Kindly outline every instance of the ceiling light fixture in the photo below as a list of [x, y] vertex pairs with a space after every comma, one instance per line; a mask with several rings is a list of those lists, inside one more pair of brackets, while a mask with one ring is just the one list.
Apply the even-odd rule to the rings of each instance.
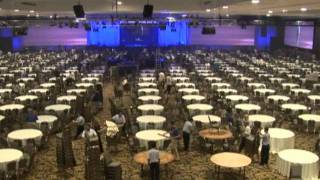
[[207, 13], [211, 12], [211, 9], [206, 9], [206, 12], [209, 12]]
[[252, 5], [253, 4], [257, 4], [260, 3], [260, 0], [251, 0]]
[[268, 10], [268, 14], [272, 14], [274, 12], [272, 10]]
[[21, 10], [18, 9], [14, 9], [14, 12], [19, 12]]
[[228, 9], [229, 7], [225, 5], [221, 7], [224, 9]]
[[122, 5], [124, 3], [121, 1], [117, 1], [117, 5]]
[[286, 9], [282, 9], [282, 13], [287, 13], [289, 11]]
[[231, 15], [227, 14], [226, 13], [226, 17], [229, 17]]
[[270, 17], [272, 15], [270, 14], [266, 14], [267, 17]]
[[35, 11], [34, 10], [30, 10], [29, 13], [35, 13]]
[[305, 12], [308, 10], [307, 8], [303, 7], [300, 9], [300, 11]]

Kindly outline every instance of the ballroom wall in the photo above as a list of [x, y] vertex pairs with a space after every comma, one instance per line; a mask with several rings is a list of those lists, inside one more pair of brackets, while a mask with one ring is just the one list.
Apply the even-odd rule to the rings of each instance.
[[65, 28], [60, 28], [56, 26], [52, 27], [52, 26], [43, 25], [41, 26], [35, 26], [29, 27], [27, 36], [23, 36], [23, 43], [25, 47], [36, 46], [77, 46], [86, 45], [87, 43], [87, 33], [84, 29], [83, 27], [75, 28], [63, 27]]

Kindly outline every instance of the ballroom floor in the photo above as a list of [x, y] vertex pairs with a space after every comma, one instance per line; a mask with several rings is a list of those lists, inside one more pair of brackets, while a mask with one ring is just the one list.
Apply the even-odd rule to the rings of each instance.
[[[56, 165], [55, 142], [55, 137], [51, 136], [48, 149], [37, 153], [31, 173], [27, 174], [26, 180], [42, 180], [46, 179], [51, 180], [59, 180], [64, 179], [77, 180], [84, 179], [84, 140], [80, 139], [73, 142], [73, 148], [77, 164], [75, 168], [64, 173], [59, 173]], [[205, 154], [199, 152], [195, 144], [193, 145], [189, 153], [180, 152], [181, 160], [173, 163], [169, 165], [169, 177], [166, 177], [164, 172], [161, 176], [161, 179], [184, 180], [193, 180], [212, 179], [213, 165], [209, 159], [211, 154]], [[123, 179], [129, 179], [131, 180], [140, 179], [140, 166], [134, 162], [128, 150], [127, 144], [123, 142], [119, 145], [120, 152], [111, 154], [113, 155], [113, 160], [121, 162], [123, 173]], [[281, 180], [287, 179], [275, 171], [276, 155], [271, 155], [269, 167], [262, 167], [256, 162], [252, 163], [246, 170], [247, 179], [254, 180]], [[314, 135], [303, 134], [295, 132], [296, 136], [295, 147], [298, 148], [313, 151], [316, 138]], [[97, 117], [100, 121], [102, 127], [106, 119], [110, 119], [109, 105], [107, 99], [107, 97], [113, 96], [113, 87], [111, 83], [104, 83], [104, 94], [105, 102], [103, 111], [98, 114]], [[228, 180], [235, 179], [241, 179], [238, 175], [238, 170], [232, 170], [224, 169], [224, 179]], [[176, 124], [180, 127], [182, 122]], [[148, 179], [146, 177], [141, 179]]]

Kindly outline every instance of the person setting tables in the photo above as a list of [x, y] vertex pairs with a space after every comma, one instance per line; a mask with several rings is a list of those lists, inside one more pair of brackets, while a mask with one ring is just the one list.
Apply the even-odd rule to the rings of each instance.
[[114, 121], [117, 125], [123, 126], [126, 122], [126, 119], [124, 113], [122, 111], [118, 111], [120, 112], [118, 113], [111, 118], [113, 122]]
[[29, 107], [26, 117], [26, 122], [29, 123], [35, 123], [38, 119], [38, 117], [36, 111], [30, 108]]
[[188, 119], [187, 119], [184, 124], [183, 127], [183, 136], [184, 150], [187, 151], [189, 150], [190, 140], [191, 133], [193, 129], [193, 127], [192, 120]]
[[243, 152], [242, 151], [246, 144], [247, 138], [249, 138], [251, 134], [251, 128], [249, 123], [247, 122], [245, 122], [244, 127], [244, 132], [242, 133], [241, 140], [239, 147], [239, 152]]
[[160, 152], [157, 148], [156, 150], [156, 142], [152, 141], [148, 143], [150, 148], [147, 154], [148, 156], [148, 164], [150, 168], [150, 179], [153, 180], [159, 180], [160, 178]]
[[268, 165], [269, 158], [270, 144], [270, 135], [268, 131], [269, 129], [270, 128], [266, 127], [264, 129], [264, 134], [261, 135], [262, 143], [261, 154], [261, 158], [260, 165]]
[[84, 130], [81, 135], [82, 138], [86, 138], [91, 139], [89, 138], [97, 137], [97, 134], [95, 130], [91, 128], [90, 124], [85, 124], [84, 129]]
[[77, 118], [73, 121], [76, 125], [77, 127], [77, 129], [75, 137], [76, 139], [84, 130], [85, 122], [85, 118], [79, 113]]

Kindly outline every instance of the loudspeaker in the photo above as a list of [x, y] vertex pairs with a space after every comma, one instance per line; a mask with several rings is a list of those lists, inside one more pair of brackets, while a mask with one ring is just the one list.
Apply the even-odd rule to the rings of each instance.
[[144, 5], [143, 13], [143, 17], [146, 18], [152, 18], [153, 14], [153, 5], [145, 4], [147, 5]]
[[267, 26], [262, 26], [261, 29], [261, 35], [262, 37], [266, 37], [267, 35]]
[[77, 18], [84, 18], [85, 16], [85, 14], [83, 6], [80, 4], [76, 5], [74, 5], [73, 8], [75, 14]]

